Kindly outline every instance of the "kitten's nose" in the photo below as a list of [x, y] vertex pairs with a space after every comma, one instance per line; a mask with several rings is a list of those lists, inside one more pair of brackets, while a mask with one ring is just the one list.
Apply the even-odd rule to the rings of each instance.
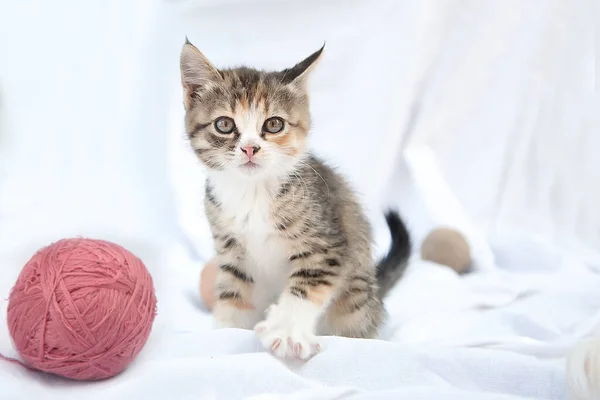
[[245, 146], [242, 146], [241, 149], [248, 157], [249, 161], [252, 161], [253, 156], [259, 151], [261, 147], [257, 145], [249, 145]]

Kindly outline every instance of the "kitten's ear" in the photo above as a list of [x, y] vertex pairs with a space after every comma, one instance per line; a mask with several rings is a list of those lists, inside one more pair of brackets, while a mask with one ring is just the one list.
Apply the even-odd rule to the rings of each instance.
[[182, 85], [187, 95], [191, 95], [193, 91], [209, 82], [214, 82], [222, 79], [222, 75], [212, 64], [186, 37], [186, 42], [182, 49], [180, 59], [180, 64]]
[[325, 47], [325, 42], [322, 47], [317, 51], [312, 54], [297, 64], [293, 67], [289, 69], [282, 71], [283, 75], [282, 83], [304, 84], [311, 72], [317, 64], [321, 58], [323, 51]]

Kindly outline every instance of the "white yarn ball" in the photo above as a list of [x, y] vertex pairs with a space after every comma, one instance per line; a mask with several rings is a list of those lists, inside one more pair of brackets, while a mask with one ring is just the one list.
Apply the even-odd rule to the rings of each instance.
[[600, 399], [600, 338], [588, 338], [581, 341], [575, 345], [568, 355], [566, 369], [566, 378], [571, 400], [596, 400]]

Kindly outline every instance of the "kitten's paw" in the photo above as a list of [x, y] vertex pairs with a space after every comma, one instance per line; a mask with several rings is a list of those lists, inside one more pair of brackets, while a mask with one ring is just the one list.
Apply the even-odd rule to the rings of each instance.
[[214, 324], [213, 324], [216, 329], [235, 328], [237, 328], [235, 321], [233, 319], [222, 317], [224, 316], [215, 316], [214, 320]]
[[214, 317], [214, 324], [217, 329], [230, 328], [251, 329], [259, 319], [256, 312], [252, 310], [239, 309], [225, 304], [216, 303], [213, 313]]
[[271, 308], [266, 319], [255, 326], [255, 331], [261, 340], [264, 347], [278, 357], [283, 358], [298, 358], [306, 361], [321, 350], [318, 338], [314, 335], [312, 326], [306, 323], [303, 323], [302, 318], [297, 318], [281, 309], [281, 307], [274, 305]]

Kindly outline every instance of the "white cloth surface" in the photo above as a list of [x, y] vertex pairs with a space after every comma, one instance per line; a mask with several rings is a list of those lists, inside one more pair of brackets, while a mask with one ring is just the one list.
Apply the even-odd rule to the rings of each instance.
[[[318, 399], [565, 399], [563, 356], [576, 340], [592, 332], [600, 321], [598, 261], [598, 175], [600, 159], [589, 154], [598, 145], [590, 110], [591, 11], [583, 0], [577, 8], [568, 1], [495, 2], [379, 1], [177, 1], [107, 0], [100, 2], [22, 0], [18, 2], [0, 1], [0, 297], [5, 299], [23, 264], [37, 248], [65, 236], [83, 235], [117, 241], [141, 257], [153, 275], [160, 309], [149, 342], [129, 370], [111, 380], [93, 383], [68, 382], [0, 362], [0, 399], [58, 398], [197, 399], [263, 398]], [[379, 211], [387, 204], [398, 205], [418, 240], [433, 226], [444, 222], [468, 232], [479, 273], [460, 278], [446, 268], [414, 259], [406, 276], [386, 301], [390, 316], [379, 341], [326, 338], [324, 351], [304, 365], [282, 363], [263, 351], [251, 331], [215, 330], [198, 297], [198, 278], [203, 262], [210, 256], [211, 244], [201, 206], [203, 172], [187, 149], [182, 130], [182, 111], [177, 58], [185, 34], [219, 66], [244, 62], [260, 67], [288, 67], [327, 41], [326, 56], [312, 80], [314, 124], [311, 146], [346, 174], [361, 194], [374, 224], [380, 253], [388, 241]], [[0, 317], [0, 353], [14, 356], [4, 317]], [[6, 315], [6, 300], [1, 300], [1, 315]]]
[[[387, 306], [390, 311], [390, 320], [382, 331], [382, 340], [360, 340], [340, 338], [324, 338], [324, 351], [305, 364], [280, 362], [264, 351], [252, 332], [240, 330], [213, 330], [211, 316], [203, 310], [197, 296], [198, 264], [188, 259], [184, 248], [167, 250], [164, 265], [145, 250], [135, 249], [153, 269], [177, 265], [182, 268], [172, 274], [168, 284], [158, 285], [159, 314], [150, 340], [136, 362], [123, 374], [112, 380], [91, 384], [73, 383], [33, 373], [11, 364], [0, 364], [0, 376], [6, 398], [27, 398], [34, 395], [46, 398], [78, 398], [82, 396], [94, 398], [187, 398], [228, 399], [268, 393], [292, 393], [303, 390], [302, 394], [313, 398], [324, 388], [334, 390], [351, 389], [352, 398], [389, 398], [418, 395], [423, 399], [479, 398], [484, 399], [565, 399], [563, 356], [576, 340], [589, 332], [600, 320], [600, 297], [597, 293], [600, 277], [581, 269], [576, 280], [566, 265], [559, 272], [524, 274], [514, 272], [491, 274], [483, 273], [460, 279], [446, 268], [430, 263], [415, 261], [405, 279], [390, 296]], [[4, 354], [13, 355], [3, 321], [0, 349]]]

